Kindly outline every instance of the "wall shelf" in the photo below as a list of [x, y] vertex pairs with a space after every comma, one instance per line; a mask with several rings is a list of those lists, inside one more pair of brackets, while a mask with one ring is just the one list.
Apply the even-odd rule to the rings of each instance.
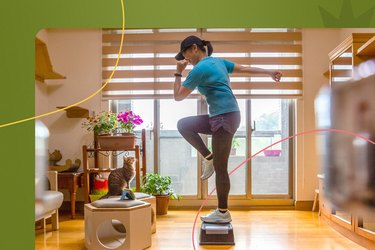
[[47, 47], [45, 43], [37, 38], [36, 37], [35, 44], [35, 79], [44, 82], [49, 79], [65, 79], [65, 77], [58, 73], [54, 72], [51, 61], [49, 56]]
[[362, 56], [375, 57], [375, 36], [374, 36], [370, 39], [357, 50], [357, 54], [358, 56]]
[[[68, 118], [85, 118], [89, 116], [89, 110], [86, 109], [78, 106], [73, 106], [75, 107], [71, 107], [65, 110]], [[67, 106], [60, 106], [56, 108], [62, 109], [66, 107]]]

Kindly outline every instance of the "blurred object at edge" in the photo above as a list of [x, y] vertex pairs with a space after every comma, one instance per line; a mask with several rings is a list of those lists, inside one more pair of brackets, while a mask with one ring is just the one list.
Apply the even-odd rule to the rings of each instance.
[[362, 137], [359, 137], [344, 133], [332, 132], [325, 132], [318, 135], [318, 153], [321, 159], [322, 172], [324, 173], [325, 189], [325, 195], [330, 202], [337, 208], [348, 210], [355, 214], [360, 214], [365, 216], [369, 216], [375, 219], [375, 145], [366, 140], [375, 141], [375, 60], [369, 60], [355, 68], [353, 74], [353, 80], [341, 83], [336, 83], [334, 86], [322, 88], [315, 102], [317, 128], [324, 129], [330, 128], [343, 130], [355, 133]]

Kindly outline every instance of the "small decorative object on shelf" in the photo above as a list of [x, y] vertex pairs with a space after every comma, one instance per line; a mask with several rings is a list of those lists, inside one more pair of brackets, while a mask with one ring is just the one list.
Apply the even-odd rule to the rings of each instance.
[[136, 198], [136, 197], [132, 190], [130, 189], [123, 189], [122, 192], [122, 196], [121, 194], [120, 200], [135, 200]]
[[90, 201], [93, 202], [99, 199], [108, 193], [108, 180], [101, 177], [101, 175], [96, 175], [94, 181], [94, 186], [92, 191], [89, 196], [90, 197]]
[[49, 162], [50, 166], [57, 166], [57, 162], [58, 162], [62, 159], [62, 155], [60, 151], [60, 150], [55, 149], [52, 153], [49, 153]]
[[73, 162], [70, 158], [65, 161], [65, 165], [61, 165], [57, 164], [62, 158], [62, 156], [59, 150], [54, 150], [54, 152], [53, 153], [49, 153], [49, 170], [52, 171], [56, 171], [60, 173], [65, 172], [77, 172], [81, 164], [81, 160], [80, 159], [76, 159], [74, 163]]
[[101, 175], [96, 175], [95, 179], [94, 180], [94, 190], [99, 190], [104, 192], [108, 192], [108, 179], [103, 178]]

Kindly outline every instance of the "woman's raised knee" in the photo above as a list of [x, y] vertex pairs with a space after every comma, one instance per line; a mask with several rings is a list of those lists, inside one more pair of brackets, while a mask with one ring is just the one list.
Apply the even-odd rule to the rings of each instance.
[[177, 128], [180, 133], [184, 131], [188, 130], [188, 122], [186, 118], [184, 118], [180, 119], [177, 123]]

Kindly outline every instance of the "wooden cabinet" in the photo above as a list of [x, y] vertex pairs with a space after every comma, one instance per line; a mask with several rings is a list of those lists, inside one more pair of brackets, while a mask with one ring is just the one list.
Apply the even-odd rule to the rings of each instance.
[[333, 50], [329, 54], [329, 77], [331, 86], [344, 82], [351, 79], [353, 75], [354, 68], [363, 62], [367, 60], [375, 57], [375, 33], [354, 33], [346, 39], [339, 45]]
[[[354, 33], [346, 39], [329, 54], [329, 76], [331, 87], [334, 88], [356, 76], [356, 67], [362, 63], [370, 59], [375, 58], [375, 33]], [[358, 214], [352, 214], [351, 211], [346, 211], [338, 208], [331, 204], [325, 195], [325, 183], [328, 182], [323, 175], [318, 175], [319, 183], [319, 199], [321, 215], [326, 220], [328, 224], [347, 237], [361, 245], [369, 249], [375, 249], [375, 219], [362, 216]]]
[[325, 194], [324, 179], [324, 175], [320, 174], [318, 175], [319, 185], [319, 210], [321, 214], [329, 218], [330, 218], [331, 214], [331, 209], [328, 200], [325, 199]]
[[348, 238], [365, 247], [368, 249], [375, 249], [375, 218], [360, 216], [349, 213], [351, 212], [336, 209], [329, 201], [325, 196], [325, 179], [324, 175], [320, 174], [318, 175], [319, 185], [319, 206], [321, 217], [333, 228], [341, 233]]

